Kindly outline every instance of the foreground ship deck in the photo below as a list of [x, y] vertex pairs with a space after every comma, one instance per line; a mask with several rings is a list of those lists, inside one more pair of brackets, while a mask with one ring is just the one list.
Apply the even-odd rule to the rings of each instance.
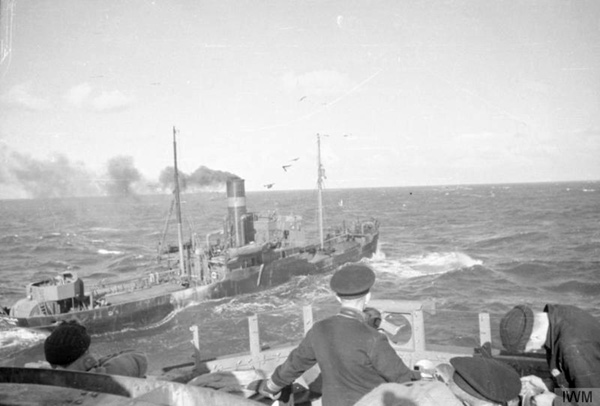
[[[164, 366], [161, 373], [146, 379], [142, 379], [41, 369], [13, 368], [0, 368], [0, 393], [5, 393], [10, 405], [27, 405], [38, 399], [55, 399], [61, 396], [77, 404], [90, 405], [234, 405], [245, 405], [260, 404], [247, 385], [259, 375], [268, 376], [288, 355], [296, 347], [297, 343], [264, 349], [260, 342], [257, 314], [248, 318], [250, 352], [213, 358], [203, 356], [197, 326], [192, 326], [193, 361], [185, 365]], [[425, 312], [436, 312], [434, 304], [410, 301], [374, 300], [368, 304], [380, 310], [388, 325], [385, 331], [394, 349], [410, 368], [422, 359], [436, 364], [448, 362], [451, 357], [469, 355], [495, 358], [512, 366], [522, 375], [535, 374], [549, 380], [550, 376], [544, 356], [508, 354], [497, 350], [491, 350], [491, 330], [489, 313], [478, 314], [480, 348], [439, 345], [426, 345], [425, 322]], [[319, 369], [317, 365], [305, 373], [293, 386], [294, 392], [288, 405], [320, 405]], [[307, 305], [303, 310], [303, 326], [305, 333], [313, 324], [313, 308]], [[219, 386], [228, 390], [216, 390]]]

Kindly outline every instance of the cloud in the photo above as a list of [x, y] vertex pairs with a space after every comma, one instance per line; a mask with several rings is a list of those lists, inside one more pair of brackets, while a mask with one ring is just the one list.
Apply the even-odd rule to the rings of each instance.
[[127, 96], [118, 90], [114, 90], [110, 91], [103, 91], [99, 96], [95, 97], [92, 101], [92, 105], [95, 110], [103, 112], [124, 110], [130, 106], [133, 102], [133, 98]]
[[73, 105], [80, 107], [87, 101], [90, 96], [92, 92], [92, 87], [87, 83], [82, 83], [82, 84], [75, 86], [69, 90], [65, 96], [66, 101]]
[[289, 72], [284, 75], [282, 79], [282, 83], [284, 90], [290, 93], [296, 92], [300, 93], [304, 96], [317, 95], [315, 96], [325, 95], [329, 95], [345, 91], [351, 86], [350, 80], [344, 75], [336, 71], [330, 70], [319, 70], [297, 75], [293, 72]]
[[133, 98], [127, 96], [118, 90], [107, 90], [99, 91], [94, 89], [90, 84], [86, 82], [73, 87], [66, 92], [65, 96], [65, 100], [70, 104], [76, 107], [89, 109], [98, 112], [111, 112], [124, 110], [130, 106], [133, 102]]
[[50, 105], [47, 100], [34, 94], [32, 87], [33, 87], [31, 82], [28, 82], [16, 85], [0, 96], [0, 102], [7, 106], [15, 108], [23, 108], [32, 111], [39, 111], [48, 109]]

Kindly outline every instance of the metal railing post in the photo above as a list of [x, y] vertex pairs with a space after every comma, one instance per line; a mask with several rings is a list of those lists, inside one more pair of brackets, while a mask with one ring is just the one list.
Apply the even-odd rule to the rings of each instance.
[[479, 325], [480, 345], [483, 346], [487, 342], [491, 343], [492, 339], [491, 334], [491, 330], [490, 317], [489, 313], [479, 313]]
[[260, 343], [259, 331], [258, 322], [258, 318], [256, 314], [249, 317], [248, 318], [249, 332], [250, 350], [253, 364], [255, 369], [260, 367], [260, 354], [261, 350]]
[[425, 340], [424, 321], [423, 310], [416, 310], [412, 312], [413, 326], [412, 324], [413, 331], [414, 347], [415, 351], [425, 351]]
[[306, 335], [308, 331], [312, 328], [313, 324], [313, 319], [312, 306], [308, 305], [303, 307], [303, 317], [304, 331], [304, 335]]
[[189, 327], [189, 330], [192, 331], [193, 337], [191, 341], [192, 344], [194, 348], [194, 363], [196, 368], [199, 368], [200, 366], [201, 359], [200, 350], [199, 329], [197, 325], [193, 325]]

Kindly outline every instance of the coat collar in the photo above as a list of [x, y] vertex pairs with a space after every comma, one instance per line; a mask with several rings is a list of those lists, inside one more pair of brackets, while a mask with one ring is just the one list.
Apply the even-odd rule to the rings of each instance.
[[365, 321], [364, 314], [363, 312], [356, 310], [358, 309], [347, 307], [342, 307], [339, 312], [338, 315], [345, 317], [352, 318], [357, 320], [363, 322]]

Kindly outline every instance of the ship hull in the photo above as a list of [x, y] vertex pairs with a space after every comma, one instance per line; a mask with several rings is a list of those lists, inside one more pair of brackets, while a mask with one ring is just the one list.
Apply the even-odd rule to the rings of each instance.
[[210, 300], [258, 292], [289, 282], [293, 277], [328, 273], [349, 262], [355, 262], [365, 258], [369, 258], [376, 252], [378, 241], [378, 233], [367, 236], [368, 241], [344, 244], [343, 249], [338, 248], [330, 254], [325, 254], [308, 259], [300, 256], [292, 256], [276, 260], [262, 266], [255, 266], [232, 271], [226, 279], [208, 284], [188, 287], [171, 284], [158, 285], [147, 291], [141, 290], [132, 294], [122, 293], [132, 298], [131, 300], [87, 310], [70, 312], [65, 314], [45, 315], [29, 317], [5, 317], [9, 323], [20, 327], [38, 329], [51, 331], [59, 322], [76, 319], [85, 326], [90, 334], [101, 334], [129, 329], [150, 328], [164, 321], [177, 310], [187, 306]]

